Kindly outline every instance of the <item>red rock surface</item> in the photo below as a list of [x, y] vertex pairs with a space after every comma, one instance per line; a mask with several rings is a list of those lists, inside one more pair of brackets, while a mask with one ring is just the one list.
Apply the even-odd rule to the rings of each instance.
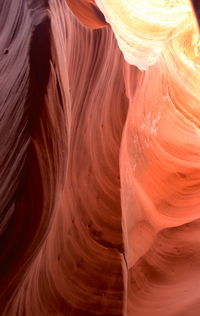
[[[199, 292], [200, 276], [200, 204], [199, 200], [200, 152], [199, 111], [200, 97], [199, 86], [200, 82], [199, 35], [193, 12], [188, 2], [183, 21], [180, 12], [176, 21], [173, 15], [169, 25], [164, 20], [159, 37], [153, 22], [146, 21], [144, 17], [134, 28], [128, 24], [129, 17], [117, 10], [117, 2], [74, 0], [1, 0], [0, 9], [0, 220], [0, 315], [5, 316], [126, 316], [198, 316], [200, 312], [200, 296]], [[126, 33], [118, 24], [127, 26]], [[113, 20], [113, 9], [116, 15]]]

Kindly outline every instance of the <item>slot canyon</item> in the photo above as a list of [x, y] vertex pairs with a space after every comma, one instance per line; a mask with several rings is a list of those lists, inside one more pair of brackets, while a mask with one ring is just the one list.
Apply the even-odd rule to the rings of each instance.
[[200, 31], [200, 1], [180, 0], [0, 0], [0, 316], [200, 316]]

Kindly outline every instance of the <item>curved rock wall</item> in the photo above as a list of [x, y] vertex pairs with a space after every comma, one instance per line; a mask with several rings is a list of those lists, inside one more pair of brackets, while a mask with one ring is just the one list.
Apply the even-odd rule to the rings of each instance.
[[198, 27], [189, 1], [148, 1], [140, 0], [137, 4], [133, 1], [77, 0], [3, 0], [0, 4], [0, 137], [1, 144], [0, 170], [0, 315], [5, 316], [93, 316], [97, 315], [112, 316], [159, 316], [200, 315], [200, 297], [198, 289], [200, 280], [199, 265], [200, 261], [199, 236], [199, 140], [200, 64]]

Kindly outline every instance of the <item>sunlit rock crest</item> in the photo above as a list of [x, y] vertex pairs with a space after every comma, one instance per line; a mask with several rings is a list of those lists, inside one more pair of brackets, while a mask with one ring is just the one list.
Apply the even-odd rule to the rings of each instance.
[[164, 315], [200, 315], [200, 298], [199, 291], [200, 273], [199, 202], [200, 148], [199, 117], [200, 87], [199, 32], [190, 1], [166, 1], [94, 0], [3, 0], [0, 4], [0, 139], [1, 143], [0, 166], [0, 246], [0, 314], [4, 316], [24, 315], [29, 316], [69, 315], [82, 316], [102, 315], [107, 316]]
[[198, 27], [190, 1], [148, 1], [111, 1], [97, 0], [98, 5], [105, 14], [106, 20], [110, 23], [126, 59], [129, 63], [147, 71], [138, 72], [136, 79], [136, 92], [135, 85], [130, 81], [133, 77], [131, 66], [125, 66], [125, 83], [127, 87], [129, 100], [129, 108], [120, 149], [121, 195], [125, 246], [129, 270], [127, 315], [190, 315], [198, 315], [200, 311], [200, 301], [198, 291], [198, 286], [200, 278], [199, 269], [199, 236], [198, 238], [200, 207], [199, 199], [200, 151], [199, 113], [200, 99], [200, 56], [199, 47], [200, 43]]

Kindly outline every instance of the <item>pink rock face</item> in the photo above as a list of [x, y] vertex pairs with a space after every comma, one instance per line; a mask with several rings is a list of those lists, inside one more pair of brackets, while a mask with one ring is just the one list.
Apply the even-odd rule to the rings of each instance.
[[[199, 39], [193, 11], [187, 11], [189, 6], [184, 7], [187, 24], [178, 14], [177, 24], [172, 17], [169, 31], [164, 21], [159, 34], [152, 23], [148, 24], [152, 31], [148, 33], [145, 18], [139, 25], [138, 38], [130, 32], [138, 31], [127, 24], [127, 33], [114, 22], [119, 18], [119, 24], [130, 19], [117, 11], [117, 2], [73, 0], [2, 0], [0, 7], [0, 114], [0, 139], [1, 143], [0, 164], [0, 315], [5, 316], [96, 316], [180, 316], [200, 314], [200, 296], [199, 292], [200, 276], [200, 206], [199, 199], [200, 155], [199, 108], [200, 96]], [[142, 44], [131, 48], [126, 55], [127, 45], [138, 42]], [[134, 63], [129, 66], [124, 57]], [[116, 15], [114, 20], [112, 14], [113, 7]], [[152, 41], [160, 48], [155, 50]], [[128, 33], [130, 42], [125, 38]]]

